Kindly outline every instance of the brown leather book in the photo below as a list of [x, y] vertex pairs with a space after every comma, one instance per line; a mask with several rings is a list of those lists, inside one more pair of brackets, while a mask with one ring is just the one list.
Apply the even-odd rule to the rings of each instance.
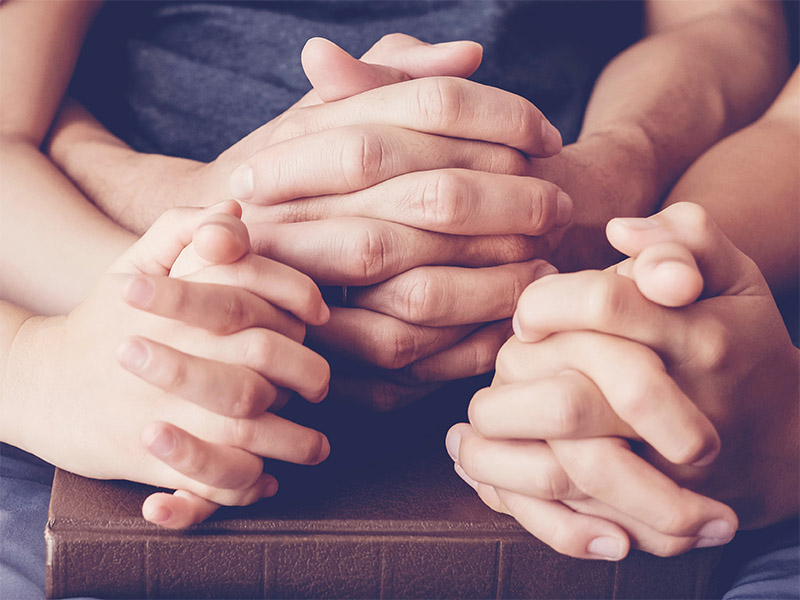
[[669, 560], [635, 552], [620, 563], [576, 560], [559, 555], [528, 534], [512, 518], [492, 512], [454, 473], [442, 441], [446, 427], [464, 413], [464, 391], [440, 393], [411, 409], [392, 415], [371, 415], [332, 404], [326, 413], [306, 407], [293, 417], [326, 430], [336, 452], [324, 467], [293, 468], [269, 464], [270, 471], [278, 474], [282, 487], [277, 496], [247, 508], [222, 510], [210, 520], [183, 533], [162, 529], [144, 522], [140, 512], [141, 502], [153, 489], [134, 483], [90, 480], [59, 470], [55, 477], [47, 530], [47, 597], [92, 596], [102, 598], [698, 598], [711, 596], [720, 551], [705, 548]]

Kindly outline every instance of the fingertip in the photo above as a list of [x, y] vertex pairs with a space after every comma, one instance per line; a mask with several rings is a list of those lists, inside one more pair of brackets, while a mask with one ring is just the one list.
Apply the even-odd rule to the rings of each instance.
[[628, 539], [615, 536], [602, 535], [590, 540], [586, 547], [587, 558], [591, 558], [612, 561], [618, 561], [624, 558], [627, 554], [629, 550], [629, 543]]
[[261, 498], [269, 498], [274, 496], [277, 494], [279, 487], [278, 481], [273, 476], [265, 474], [265, 482]]
[[684, 306], [693, 302], [700, 296], [703, 288], [703, 281], [696, 267], [676, 260], [668, 260], [655, 265], [650, 275], [651, 279], [643, 290], [641, 285], [640, 290], [649, 299], [665, 306], [672, 307]]
[[142, 506], [142, 515], [147, 521], [157, 525], [164, 526], [173, 518], [173, 513], [163, 502], [163, 497], [170, 495], [163, 493], [156, 493], [146, 498]]
[[213, 264], [231, 264], [248, 253], [250, 249], [249, 231], [241, 220], [230, 215], [215, 215], [213, 218], [201, 224], [193, 234], [193, 243], [196, 251], [199, 256]]

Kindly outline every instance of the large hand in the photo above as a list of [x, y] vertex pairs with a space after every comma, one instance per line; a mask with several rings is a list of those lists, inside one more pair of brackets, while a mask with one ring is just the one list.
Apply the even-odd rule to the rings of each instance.
[[[168, 213], [114, 265], [87, 300], [66, 317], [30, 319], [20, 330], [6, 368], [20, 384], [23, 427], [12, 442], [64, 468], [92, 477], [129, 479], [184, 491], [171, 516], [156, 509], [170, 506], [154, 498], [155, 505], [145, 506], [145, 515], [169, 526], [186, 526], [214, 507], [200, 497], [220, 504], [245, 504], [276, 492], [275, 478], [263, 473], [262, 456], [310, 465], [325, 459], [330, 446], [323, 435], [264, 411], [280, 403], [281, 389], [294, 390], [313, 402], [321, 400], [327, 391], [328, 367], [322, 358], [302, 346], [303, 322], [322, 323], [328, 312], [311, 280], [287, 267], [241, 251], [248, 251], [246, 231], [228, 204], [213, 212], [185, 209]], [[199, 254], [218, 262], [180, 280], [166, 277], [178, 256], [193, 239]]]
[[[613, 272], [587, 272], [549, 278], [529, 288], [522, 297], [515, 327], [519, 337], [534, 343], [511, 341], [501, 354], [494, 386], [477, 394], [469, 409], [473, 429], [461, 425], [451, 434], [448, 445], [466, 470], [462, 472], [493, 506], [512, 511], [532, 531], [562, 551], [580, 556], [593, 550], [587, 546], [594, 537], [611, 539], [599, 545], [624, 555], [625, 539], [609, 525], [541, 500], [556, 498], [578, 512], [602, 516], [623, 526], [637, 546], [659, 554], [673, 554], [697, 545], [723, 543], [736, 519], [703, 501], [644, 465], [619, 442], [590, 438], [604, 434], [649, 440], [640, 452], [676, 481], [734, 505], [745, 526], [764, 525], [796, 512], [797, 412], [797, 352], [790, 343], [765, 284], [752, 263], [732, 247], [695, 206], [679, 205], [648, 221], [615, 221], [609, 227], [609, 239], [621, 250], [638, 258], [621, 264], [616, 271], [633, 277], [636, 283]], [[722, 434], [722, 451], [715, 461], [718, 438], [688, 401], [683, 391], [709, 416]], [[677, 310], [662, 307], [690, 304], [704, 288], [694, 261], [695, 257], [705, 278], [704, 299]], [[549, 444], [509, 442], [502, 439], [549, 439]], [[525, 479], [521, 472], [540, 472], [541, 478]], [[662, 457], [678, 462], [695, 462], [695, 466], [677, 466]], [[764, 411], [763, 398], [771, 398], [775, 404]], [[659, 353], [635, 345], [631, 339], [649, 345]], [[732, 475], [746, 473], [747, 484]], [[585, 501], [587, 495], [604, 500]]]

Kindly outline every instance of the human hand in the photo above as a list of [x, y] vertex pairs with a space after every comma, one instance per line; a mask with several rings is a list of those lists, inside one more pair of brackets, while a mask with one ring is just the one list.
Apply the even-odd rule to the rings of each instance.
[[[793, 514], [797, 507], [795, 466], [797, 462], [797, 350], [792, 347], [763, 279], [751, 261], [738, 252], [694, 205], [677, 205], [646, 221], [611, 221], [608, 238], [622, 251], [636, 257], [605, 273], [589, 272], [552, 277], [530, 287], [522, 296], [515, 328], [519, 336], [533, 344], [511, 340], [498, 359], [498, 376], [492, 388], [478, 393], [469, 408], [473, 428], [458, 425], [448, 443], [467, 471], [461, 471], [493, 506], [510, 510], [531, 530], [562, 551], [579, 556], [586, 554], [589, 541], [603, 532], [600, 522], [570, 512], [566, 507], [620, 523], [638, 547], [660, 554], [673, 554], [697, 545], [711, 545], [685, 533], [702, 531], [701, 501], [640, 462], [619, 439], [591, 439], [602, 434], [638, 439], [635, 429], [654, 445], [637, 444], [639, 453], [679, 483], [734, 505], [745, 526], [763, 525]], [[694, 418], [683, 392], [711, 419], [723, 439], [721, 454], [705, 417]], [[721, 521], [709, 529], [718, 543], [725, 541], [725, 526], [736, 522], [716, 509]], [[625, 539], [604, 523], [614, 548], [624, 555]], [[539, 513], [540, 499], [563, 499], [561, 506], [551, 503]], [[549, 439], [548, 443], [508, 443], [509, 439]], [[545, 474], [535, 480], [519, 478], [522, 470]], [[638, 350], [628, 355], [623, 351], [633, 339], [641, 344]], [[486, 473], [503, 461], [505, 474], [495, 470], [486, 486]], [[678, 462], [698, 462], [695, 466], [677, 465], [664, 459], [663, 454]], [[640, 484], [651, 477], [659, 494]], [[585, 504], [586, 494], [607, 500]], [[775, 405], [764, 411], [763, 398], [770, 398]], [[549, 402], [530, 401], [546, 393]], [[746, 473], [747, 485], [734, 475]], [[639, 369], [624, 368], [639, 361]]]
[[[314, 403], [326, 395], [329, 373], [326, 361], [301, 345], [305, 322], [323, 323], [329, 313], [312, 281], [284, 265], [250, 254], [246, 230], [237, 216], [237, 204], [230, 202], [214, 210], [182, 209], [165, 214], [113, 267], [86, 301], [66, 317], [29, 319], [19, 332], [5, 372], [13, 375], [22, 410], [19, 438], [9, 441], [68, 470], [96, 478], [123, 478], [183, 491], [174, 497], [152, 496], [142, 509], [146, 517], [169, 527], [184, 527], [205, 517], [219, 504], [246, 504], [276, 492], [276, 479], [263, 472], [262, 456], [304, 464], [316, 464], [326, 457], [330, 448], [324, 435], [267, 413], [290, 388]], [[180, 279], [166, 277], [181, 252], [194, 240], [198, 255], [213, 264]]]

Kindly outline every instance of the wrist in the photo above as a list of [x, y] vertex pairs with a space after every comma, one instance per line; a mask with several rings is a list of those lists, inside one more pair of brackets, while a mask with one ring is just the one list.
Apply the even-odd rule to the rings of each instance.
[[605, 234], [605, 226], [611, 218], [622, 216], [649, 216], [658, 208], [663, 191], [652, 144], [644, 132], [635, 128], [620, 128], [613, 131], [605, 131], [582, 135], [576, 143], [566, 146], [558, 156], [537, 162], [533, 175], [557, 184], [570, 195], [573, 201], [573, 222], [567, 229], [561, 242], [551, 257], [560, 270], [572, 270], [590, 268], [602, 268], [616, 262], [620, 256], [608, 243]]
[[32, 339], [36, 337], [39, 323], [47, 318], [35, 316], [31, 313], [15, 306], [2, 303], [3, 317], [0, 332], [3, 350], [0, 356], [0, 429], [0, 441], [28, 450], [25, 435], [29, 428], [27, 415], [30, 409], [29, 388], [41, 377], [41, 373], [36, 373], [35, 368], [47, 368], [40, 363], [41, 358], [35, 350], [36, 344]]

